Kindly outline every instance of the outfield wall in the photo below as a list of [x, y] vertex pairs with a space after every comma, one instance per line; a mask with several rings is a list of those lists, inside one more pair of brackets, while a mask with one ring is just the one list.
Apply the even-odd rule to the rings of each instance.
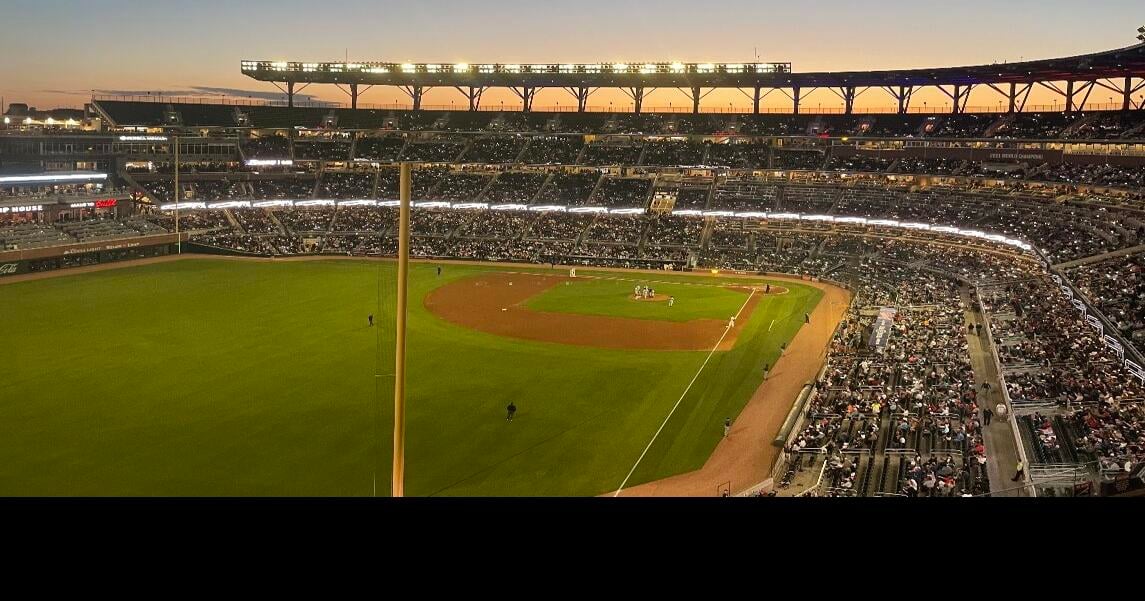
[[153, 235], [88, 243], [81, 243], [50, 247], [0, 252], [0, 278], [11, 276], [136, 259], [142, 259], [167, 255], [176, 252], [178, 237], [174, 234]]

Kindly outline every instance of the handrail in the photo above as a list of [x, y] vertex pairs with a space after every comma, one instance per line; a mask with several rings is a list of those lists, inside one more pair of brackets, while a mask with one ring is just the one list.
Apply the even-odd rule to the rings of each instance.
[[817, 492], [822, 486], [823, 482], [823, 478], [826, 472], [827, 465], [827, 461], [824, 461], [818, 477], [816, 481], [812, 486], [796, 495], [796, 497], [813, 496], [818, 496]]
[[[994, 342], [991, 322], [982, 302], [979, 287], [974, 287], [975, 300], [977, 304], [976, 311], [984, 317], [988, 348], [995, 365], [1003, 400], [1007, 408], [1007, 414], [1016, 449], [1023, 466], [1030, 466], [1026, 451], [1016, 419], [1016, 415], [1002, 368]], [[1023, 472], [1023, 486], [1033, 497], [1037, 497], [1036, 487], [1031, 485], [1029, 470]]]

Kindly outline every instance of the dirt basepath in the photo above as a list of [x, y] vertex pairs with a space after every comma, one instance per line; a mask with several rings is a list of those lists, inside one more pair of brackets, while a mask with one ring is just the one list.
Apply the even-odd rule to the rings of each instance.
[[[461, 326], [504, 337], [602, 348], [652, 350], [686, 350], [709, 351], [719, 342], [720, 350], [731, 349], [762, 296], [761, 292], [750, 293], [732, 331], [726, 337], [727, 321], [711, 319], [676, 322], [595, 315], [535, 311], [525, 306], [525, 301], [557, 285], [575, 280], [563, 275], [492, 272], [454, 281], [433, 290], [424, 299], [424, 306], [437, 316]], [[620, 294], [617, 303], [630, 301], [629, 295]]]
[[[822, 366], [830, 340], [850, 301], [850, 292], [832, 285], [787, 278], [825, 291], [823, 297], [811, 314], [810, 323], [803, 326], [734, 422], [728, 437], [720, 441], [703, 467], [698, 470], [624, 489], [619, 496], [718, 496], [721, 485], [730, 482], [732, 494], [745, 490], [767, 479], [778, 456], [778, 449], [771, 444], [804, 384], [814, 379]], [[614, 490], [602, 496], [613, 496]]]

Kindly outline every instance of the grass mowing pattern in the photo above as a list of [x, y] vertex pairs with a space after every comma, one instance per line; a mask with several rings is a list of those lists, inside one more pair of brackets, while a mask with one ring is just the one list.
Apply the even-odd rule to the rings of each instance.
[[[187, 260], [0, 286], [0, 323], [7, 360], [0, 386], [0, 495], [371, 495], [376, 468], [378, 494], [388, 494], [392, 419], [392, 380], [383, 377], [376, 402], [374, 368], [380, 340], [382, 367], [392, 366], [392, 298], [378, 302], [378, 273], [388, 280], [381, 290], [392, 295], [395, 267], [387, 263], [344, 261], [264, 263], [205, 260]], [[431, 315], [420, 302], [429, 290], [448, 281], [495, 268], [449, 265], [438, 279], [433, 264], [415, 264], [411, 268], [407, 444], [407, 495], [590, 495], [610, 491], [621, 481], [707, 353], [680, 351], [615, 351], [505, 339], [461, 328]], [[761, 302], [734, 350], [715, 355], [630, 484], [700, 467], [720, 437], [723, 417], [736, 416], [760, 381], [763, 361], [774, 362], [779, 343], [790, 338], [822, 294], [816, 289], [789, 285], [793, 292]], [[515, 422], [506, 424], [503, 409], [511, 398], [520, 407]], [[368, 313], [374, 313], [378, 328], [366, 327]], [[380, 411], [380, 433], [375, 439], [375, 411]]]

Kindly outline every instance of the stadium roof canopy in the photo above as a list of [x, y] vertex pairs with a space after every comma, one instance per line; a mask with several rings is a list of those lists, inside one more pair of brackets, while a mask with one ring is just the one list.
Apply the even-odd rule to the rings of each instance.
[[470, 110], [477, 110], [483, 90], [492, 87], [510, 88], [522, 101], [523, 110], [530, 111], [534, 93], [541, 88], [563, 88], [576, 98], [579, 110], [584, 110], [589, 93], [596, 88], [620, 88], [632, 98], [639, 113], [646, 90], [668, 87], [690, 91], [695, 113], [706, 89], [726, 88], [751, 89], [754, 109], [758, 113], [760, 90], [780, 90], [792, 100], [794, 112], [798, 113], [801, 95], [817, 88], [830, 88], [844, 101], [845, 111], [851, 113], [856, 95], [869, 88], [882, 88], [898, 101], [899, 112], [906, 112], [912, 92], [919, 87], [936, 87], [950, 97], [954, 113], [963, 111], [973, 87], [987, 85], [1009, 100], [1011, 111], [1020, 110], [1033, 86], [1043, 86], [1062, 96], [1067, 111], [1081, 104], [1097, 86], [1122, 96], [1124, 109], [1132, 108], [1132, 95], [1145, 87], [1145, 82], [1134, 85], [1133, 78], [1145, 78], [1145, 43], [1115, 50], [1063, 58], [975, 66], [896, 70], [793, 73], [790, 63], [705, 63], [649, 62], [579, 64], [449, 64], [369, 62], [293, 62], [242, 60], [242, 74], [280, 86], [292, 107], [294, 94], [310, 84], [332, 84], [344, 87], [356, 109], [359, 94], [374, 85], [401, 87], [419, 110], [423, 91], [435, 87], [454, 87], [468, 98]]

